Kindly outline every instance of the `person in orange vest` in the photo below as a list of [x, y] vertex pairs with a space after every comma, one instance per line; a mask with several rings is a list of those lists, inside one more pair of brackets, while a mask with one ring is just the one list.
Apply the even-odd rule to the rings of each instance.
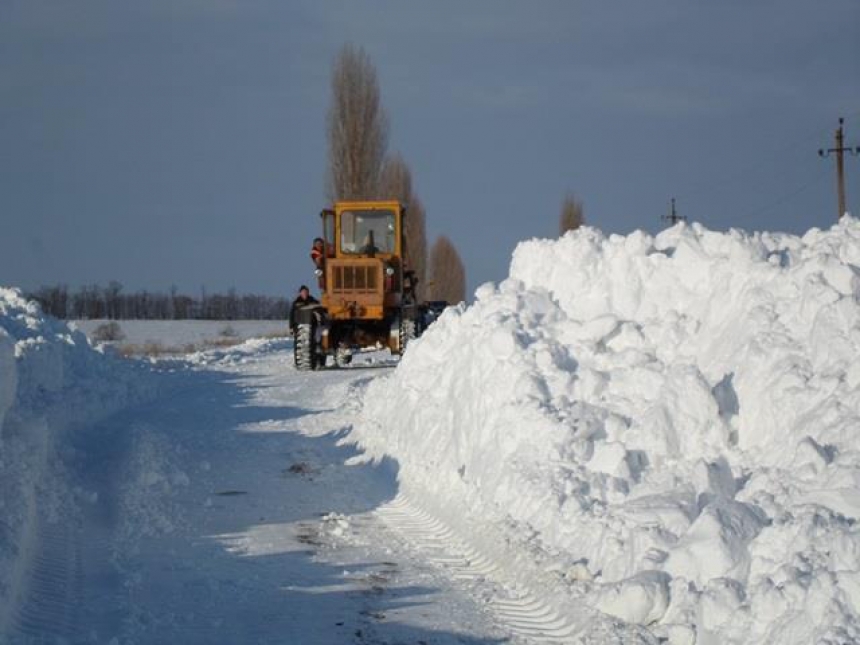
[[325, 261], [325, 244], [322, 238], [318, 237], [314, 239], [311, 251], [310, 256], [315, 266], [315, 270], [319, 270], [318, 277], [318, 282], [320, 289], [324, 289], [325, 287], [324, 265]]
[[314, 239], [310, 255], [315, 267], [322, 269], [324, 260], [325, 253], [324, 242], [322, 238], [318, 237]]

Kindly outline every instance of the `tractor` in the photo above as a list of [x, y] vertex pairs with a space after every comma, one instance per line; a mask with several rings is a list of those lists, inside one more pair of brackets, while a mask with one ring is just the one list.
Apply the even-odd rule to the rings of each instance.
[[394, 355], [401, 355], [409, 343], [422, 332], [428, 307], [417, 302], [415, 275], [407, 266], [404, 256], [404, 227], [405, 209], [398, 201], [342, 201], [321, 212], [324, 248], [322, 260], [316, 271], [322, 293], [321, 303], [296, 311], [297, 326], [294, 345], [295, 365], [300, 370], [312, 370], [325, 366], [327, 357], [331, 356], [335, 365], [342, 367], [349, 364], [355, 352], [366, 350], [387, 348]]

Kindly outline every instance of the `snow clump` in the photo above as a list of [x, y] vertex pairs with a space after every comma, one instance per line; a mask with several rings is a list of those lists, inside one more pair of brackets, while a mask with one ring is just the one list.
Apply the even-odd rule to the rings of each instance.
[[508, 279], [478, 288], [474, 305], [450, 308], [406, 353], [394, 375], [369, 384], [353, 435], [371, 456], [392, 455], [399, 461], [401, 485], [434, 500], [453, 523], [480, 522], [494, 527], [500, 541], [525, 541], [546, 569], [552, 569], [595, 610], [644, 626], [671, 643], [860, 642], [860, 221], [847, 216], [828, 230], [813, 229], [803, 235], [711, 231], [699, 225], [678, 225], [655, 236], [640, 232], [608, 236], [588, 226], [556, 240], [526, 240], [515, 249]]

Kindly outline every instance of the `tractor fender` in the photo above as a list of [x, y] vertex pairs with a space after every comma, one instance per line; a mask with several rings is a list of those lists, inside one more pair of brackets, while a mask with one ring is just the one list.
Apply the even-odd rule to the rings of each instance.
[[318, 325], [326, 320], [327, 317], [325, 309], [319, 304], [310, 304], [302, 307], [296, 310], [295, 319], [297, 324], [311, 324]]

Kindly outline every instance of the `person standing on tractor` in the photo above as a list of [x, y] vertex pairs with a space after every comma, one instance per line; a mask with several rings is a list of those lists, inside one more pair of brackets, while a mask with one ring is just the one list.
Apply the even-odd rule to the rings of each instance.
[[310, 256], [315, 266], [315, 271], [318, 277], [318, 283], [320, 288], [324, 290], [325, 284], [324, 269], [326, 252], [324, 239], [318, 237], [314, 239], [311, 251]]
[[297, 313], [301, 308], [320, 303], [317, 299], [310, 295], [309, 289], [306, 285], [302, 285], [299, 289], [298, 295], [293, 302], [290, 310], [289, 321], [291, 332], [295, 337], [297, 326]]
[[319, 237], [314, 239], [311, 251], [310, 256], [316, 268], [322, 269], [323, 267], [325, 252], [325, 247], [324, 240]]

